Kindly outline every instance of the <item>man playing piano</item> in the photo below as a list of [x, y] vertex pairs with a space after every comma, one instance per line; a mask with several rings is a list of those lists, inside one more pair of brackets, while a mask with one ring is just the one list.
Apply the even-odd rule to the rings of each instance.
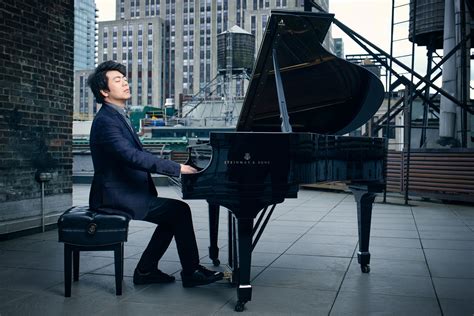
[[136, 135], [125, 110], [126, 101], [130, 98], [130, 89], [126, 76], [126, 67], [113, 61], [107, 61], [100, 64], [88, 78], [88, 83], [96, 99], [102, 106], [94, 118], [90, 135], [90, 146], [94, 169], [94, 176], [90, 193], [89, 202], [91, 209], [107, 213], [117, 213], [128, 216], [132, 219], [148, 221], [158, 225], [134, 272], [133, 283], [138, 284], [163, 283], [173, 282], [175, 277], [158, 270], [158, 263], [174, 236], [182, 268], [181, 275], [183, 287], [190, 287], [212, 283], [223, 278], [223, 273], [209, 270], [199, 264], [199, 258], [190, 209], [184, 201], [159, 197], [150, 174], [151, 172], [177, 177], [183, 174], [191, 174], [197, 172], [194, 168], [168, 160], [161, 159], [144, 150], [140, 141]]

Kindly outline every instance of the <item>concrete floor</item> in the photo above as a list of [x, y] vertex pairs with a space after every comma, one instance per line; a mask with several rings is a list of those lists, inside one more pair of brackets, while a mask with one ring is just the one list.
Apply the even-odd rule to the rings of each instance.
[[[356, 205], [351, 194], [316, 191], [301, 189], [298, 199], [289, 199], [277, 207], [253, 254], [252, 267], [253, 299], [246, 304], [244, 313], [250, 315], [474, 315], [474, 206], [442, 204], [413, 200], [410, 206], [404, 206], [401, 197], [389, 197], [387, 204], [382, 204], [379, 197], [374, 205], [370, 246], [372, 257], [370, 274], [362, 274], [357, 263], [357, 230]], [[178, 277], [174, 284], [134, 286], [131, 278], [135, 266], [154, 229], [154, 225], [145, 222], [131, 221], [129, 239], [125, 247], [125, 275], [123, 296], [115, 296], [115, 289], [112, 252], [82, 252], [80, 281], [73, 283], [72, 298], [64, 298], [63, 267], [63, 245], [57, 242], [57, 230], [0, 242], [0, 316], [17, 315], [219, 315], [235, 314], [236, 290], [225, 280], [212, 285], [187, 289], [183, 288], [179, 279], [180, 266], [174, 242], [160, 263], [159, 268]], [[207, 207], [205, 201], [188, 201], [192, 207], [195, 228], [203, 264], [212, 267], [207, 255], [208, 238]], [[87, 205], [89, 185], [74, 185], [74, 205]], [[226, 256], [226, 231], [225, 218], [221, 218], [220, 234], [221, 260], [224, 264]], [[181, 193], [170, 187], [159, 187], [160, 195], [178, 198]]]

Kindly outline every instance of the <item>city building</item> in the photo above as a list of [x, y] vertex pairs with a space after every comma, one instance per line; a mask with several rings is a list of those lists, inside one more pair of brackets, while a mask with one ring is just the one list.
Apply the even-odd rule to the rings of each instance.
[[89, 75], [93, 72], [93, 69], [88, 69], [86, 70], [78, 70], [74, 71], [74, 107], [73, 120], [78, 120], [83, 121], [92, 120], [94, 116], [97, 111], [97, 105], [93, 95], [87, 84], [87, 80]]
[[86, 88], [87, 76], [95, 66], [97, 54], [97, 45], [96, 41], [97, 27], [96, 17], [97, 18], [95, 0], [76, 0], [74, 4], [74, 116], [74, 120], [91, 120], [96, 111], [96, 104], [91, 92]]
[[94, 69], [97, 49], [96, 44], [96, 37], [97, 25], [96, 18], [97, 18], [95, 0], [76, 0], [74, 4], [74, 70]]
[[[109, 59], [125, 63], [129, 69], [129, 79], [133, 88], [131, 106], [149, 105], [163, 107], [165, 98], [173, 98], [176, 106], [185, 98], [199, 93], [219, 74], [217, 62], [217, 35], [228, 30], [236, 25], [255, 36], [256, 53], [263, 37], [268, 18], [272, 9], [303, 10], [304, 0], [289, 1], [285, 0], [239, 0], [235, 1], [223, 0], [169, 0], [165, 1], [155, 0], [116, 0], [116, 21], [99, 22], [99, 47], [98, 62]], [[152, 42], [142, 46], [138, 44], [140, 35], [139, 24], [145, 30], [153, 29]], [[154, 54], [152, 62], [153, 70], [149, 71], [150, 59], [143, 55], [146, 50], [148, 54]], [[328, 9], [328, 0], [318, 1], [323, 8]], [[332, 40], [330, 34], [325, 44], [331, 50]]]
[[164, 77], [166, 73], [165, 66], [165, 31], [165, 21], [158, 16], [136, 17], [130, 19], [100, 22], [98, 40], [99, 46], [98, 63], [108, 60], [113, 60], [126, 65], [127, 69], [132, 98], [129, 102], [129, 106], [148, 106], [163, 107], [165, 99], [165, 82]]

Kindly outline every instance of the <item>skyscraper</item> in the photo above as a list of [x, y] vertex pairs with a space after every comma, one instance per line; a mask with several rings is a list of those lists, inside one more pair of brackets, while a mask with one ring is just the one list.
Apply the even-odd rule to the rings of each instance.
[[96, 6], [94, 0], [75, 0], [74, 15], [74, 70], [82, 70], [95, 68], [95, 56], [96, 52], [95, 37], [97, 29], [96, 18]]
[[87, 76], [95, 66], [97, 49], [96, 41], [97, 25], [96, 5], [94, 0], [76, 0], [74, 4], [74, 120], [87, 120], [92, 119], [96, 109], [96, 104], [92, 95], [86, 85]]

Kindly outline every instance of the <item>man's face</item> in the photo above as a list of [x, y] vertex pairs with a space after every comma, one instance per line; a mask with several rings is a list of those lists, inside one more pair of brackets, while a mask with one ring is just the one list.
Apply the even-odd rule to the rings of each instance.
[[106, 74], [108, 85], [108, 91], [102, 89], [101, 92], [104, 96], [105, 101], [118, 105], [125, 105], [125, 103], [131, 96], [127, 78], [118, 71], [114, 70], [106, 72]]

